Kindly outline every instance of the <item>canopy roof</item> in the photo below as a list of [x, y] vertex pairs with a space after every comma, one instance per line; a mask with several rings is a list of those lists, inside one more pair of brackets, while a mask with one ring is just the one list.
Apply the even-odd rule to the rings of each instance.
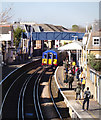
[[82, 46], [81, 48], [82, 44], [81, 46], [78, 42], [72, 42], [74, 43], [70, 43], [61, 47], [58, 48], [58, 50], [82, 50]]

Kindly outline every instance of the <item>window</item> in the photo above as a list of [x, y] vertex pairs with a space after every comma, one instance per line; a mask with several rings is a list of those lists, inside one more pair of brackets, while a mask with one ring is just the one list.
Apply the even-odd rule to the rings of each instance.
[[97, 37], [93, 37], [93, 45], [100, 45], [100, 42], [101, 38]]
[[97, 82], [97, 88], [99, 85], [99, 76], [97, 74], [96, 78]]
[[56, 55], [53, 55], [53, 59], [56, 59]]
[[99, 45], [99, 39], [94, 39], [94, 45]]
[[44, 58], [47, 58], [47, 55], [45, 53]]
[[53, 55], [49, 54], [48, 55], [48, 59], [51, 59], [51, 56]]
[[90, 71], [90, 79], [92, 82], [93, 83], [94, 83], [95, 75], [94, 73]]

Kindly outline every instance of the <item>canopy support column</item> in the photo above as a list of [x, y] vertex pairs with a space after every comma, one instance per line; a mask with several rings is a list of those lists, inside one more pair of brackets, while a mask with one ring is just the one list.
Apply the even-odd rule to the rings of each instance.
[[71, 53], [72, 52], [68, 51], [69, 55], [69, 61], [71, 61]]

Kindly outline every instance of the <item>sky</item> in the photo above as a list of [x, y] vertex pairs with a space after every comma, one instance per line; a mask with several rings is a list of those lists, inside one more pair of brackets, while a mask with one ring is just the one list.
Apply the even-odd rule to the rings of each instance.
[[10, 14], [13, 14], [12, 21], [19, 21], [17, 20], [26, 21], [32, 21], [37, 23], [40, 24], [46, 23], [47, 24], [61, 25], [67, 28], [71, 28], [73, 24], [84, 26], [86, 26], [86, 24], [92, 24], [93, 21], [99, 19], [99, 3], [98, 1], [90, 2], [32, 2], [27, 0], [27, 2], [9, 2], [11, 1], [2, 2], [2, 10], [6, 8], [11, 6], [12, 8], [12, 13]]

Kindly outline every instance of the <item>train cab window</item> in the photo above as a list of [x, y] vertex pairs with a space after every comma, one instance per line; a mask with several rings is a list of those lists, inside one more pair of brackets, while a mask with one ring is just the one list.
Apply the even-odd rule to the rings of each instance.
[[51, 59], [51, 54], [48, 54], [48, 59]]
[[53, 55], [53, 59], [56, 59], [56, 55]]
[[47, 55], [44, 55], [44, 58], [47, 58]]

